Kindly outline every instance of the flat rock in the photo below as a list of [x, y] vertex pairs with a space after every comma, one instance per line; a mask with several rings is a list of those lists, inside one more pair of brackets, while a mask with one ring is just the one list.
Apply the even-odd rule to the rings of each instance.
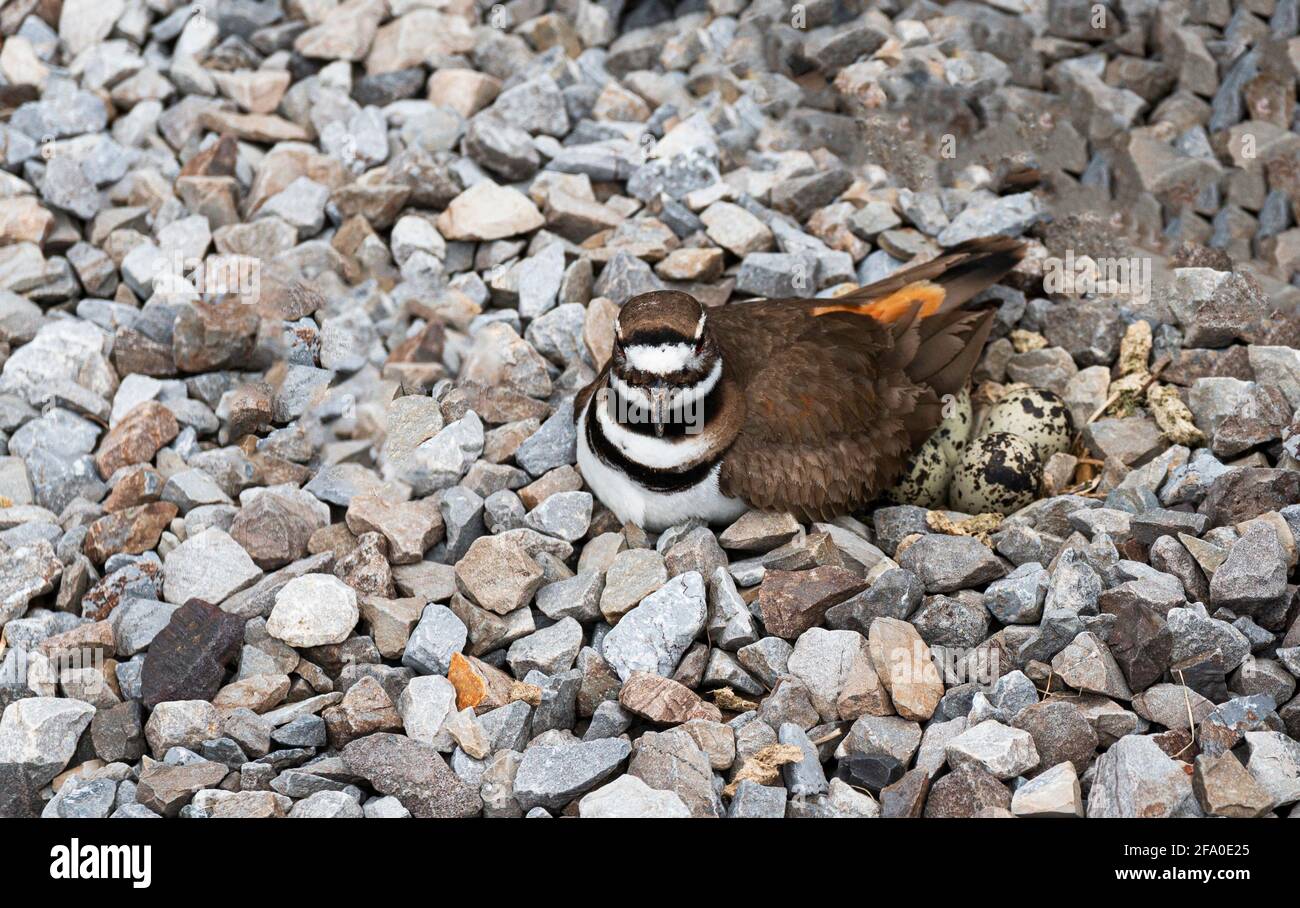
[[909, 545], [898, 558], [899, 566], [911, 571], [921, 579], [927, 593], [944, 593], [977, 587], [1002, 577], [1007, 573], [1005, 565], [986, 547], [973, 537], [951, 536], [931, 534], [919, 538]]
[[578, 814], [584, 818], [686, 818], [690, 816], [690, 812], [680, 797], [673, 792], [652, 789], [636, 776], [625, 775], [583, 796], [579, 801]]
[[413, 816], [421, 818], [460, 818], [474, 816], [481, 810], [482, 802], [477, 790], [467, 785], [456, 776], [433, 747], [402, 735], [386, 733], [376, 733], [350, 742], [342, 750], [342, 759], [348, 768], [367, 782], [379, 793], [396, 797]]
[[540, 806], [555, 811], [596, 788], [613, 776], [631, 753], [631, 745], [623, 740], [611, 738], [588, 742], [549, 745], [535, 744], [527, 749], [516, 773], [514, 787], [515, 797], [524, 812]]

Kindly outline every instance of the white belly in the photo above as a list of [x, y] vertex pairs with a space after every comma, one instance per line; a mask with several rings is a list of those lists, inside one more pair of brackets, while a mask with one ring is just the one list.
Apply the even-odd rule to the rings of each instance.
[[715, 465], [705, 478], [695, 485], [676, 492], [657, 492], [643, 488], [623, 472], [604, 463], [589, 447], [586, 436], [586, 411], [579, 416], [577, 431], [577, 454], [578, 466], [587, 484], [600, 500], [616, 514], [621, 521], [633, 523], [651, 532], [659, 532], [692, 518], [699, 518], [711, 523], [730, 523], [749, 508], [741, 499], [725, 496], [719, 490], [720, 465]]

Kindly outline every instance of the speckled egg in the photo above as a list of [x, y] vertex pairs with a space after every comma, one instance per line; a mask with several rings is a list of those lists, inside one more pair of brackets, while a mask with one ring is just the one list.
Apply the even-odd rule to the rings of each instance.
[[967, 446], [954, 472], [949, 492], [951, 506], [962, 513], [973, 514], [992, 512], [1010, 514], [1034, 501], [1041, 482], [1043, 470], [1042, 463], [1034, 448], [1028, 441], [1006, 432], [992, 432], [983, 434]]
[[955, 467], [971, 435], [973, 420], [972, 409], [969, 391], [964, 389], [959, 395], [943, 402], [943, 420], [931, 438], [938, 438], [943, 454], [951, 467]]
[[959, 396], [945, 402], [941, 424], [916, 453], [902, 477], [887, 496], [894, 502], [928, 508], [940, 506], [945, 502], [952, 473], [969, 438], [973, 421], [969, 393], [964, 390]]
[[944, 455], [942, 441], [935, 434], [925, 442], [913, 457], [903, 475], [885, 497], [898, 504], [909, 504], [927, 508], [933, 508], [943, 503], [952, 473], [953, 466]]
[[1059, 395], [1046, 389], [1030, 388], [1010, 392], [991, 407], [985, 419], [981, 434], [1008, 433], [1023, 439], [1032, 445], [1041, 461], [1045, 463], [1053, 454], [1068, 450], [1074, 430], [1070, 412]]

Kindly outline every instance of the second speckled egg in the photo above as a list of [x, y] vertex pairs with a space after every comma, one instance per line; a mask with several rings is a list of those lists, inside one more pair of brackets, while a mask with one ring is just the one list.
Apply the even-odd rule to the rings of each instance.
[[1071, 442], [1073, 427], [1069, 409], [1059, 395], [1049, 390], [1037, 388], [1028, 388], [1009, 392], [991, 407], [984, 421], [981, 434], [1007, 433], [1020, 437], [1032, 445], [1041, 461], [1046, 462], [1053, 454], [1067, 450]]
[[1042, 463], [1032, 445], [1020, 437], [1003, 432], [984, 433], [967, 445], [953, 475], [949, 493], [950, 504], [956, 510], [969, 514], [994, 512], [1007, 515], [1035, 501], [1042, 478]]

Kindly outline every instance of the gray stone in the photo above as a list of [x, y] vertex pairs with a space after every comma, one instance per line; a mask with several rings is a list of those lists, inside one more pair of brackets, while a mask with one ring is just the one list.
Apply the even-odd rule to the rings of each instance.
[[920, 538], [910, 544], [898, 558], [900, 567], [910, 570], [920, 578], [927, 593], [944, 593], [981, 586], [1006, 575], [1006, 568], [990, 550], [973, 537], [929, 535]]
[[1170, 758], [1149, 736], [1127, 735], [1116, 742], [1098, 758], [1087, 805], [1087, 815], [1091, 818], [1124, 817], [1135, 818], [1194, 817], [1202, 814], [1193, 792], [1191, 775], [1183, 768], [1187, 765]]
[[535, 744], [526, 750], [515, 777], [514, 790], [516, 800], [525, 812], [537, 807], [558, 810], [573, 800], [595, 789], [612, 777], [631, 753], [631, 745], [622, 739], [608, 738], [595, 741], [553, 744]]
[[673, 578], [622, 617], [618, 624], [604, 636], [601, 649], [605, 658], [624, 681], [637, 670], [670, 676], [687, 649], [704, 628], [707, 614], [704, 585], [699, 573], [692, 571]]
[[423, 675], [446, 675], [450, 667], [452, 656], [463, 651], [468, 637], [466, 625], [447, 606], [431, 602], [423, 610], [420, 620], [410, 637], [402, 656], [402, 664]]

